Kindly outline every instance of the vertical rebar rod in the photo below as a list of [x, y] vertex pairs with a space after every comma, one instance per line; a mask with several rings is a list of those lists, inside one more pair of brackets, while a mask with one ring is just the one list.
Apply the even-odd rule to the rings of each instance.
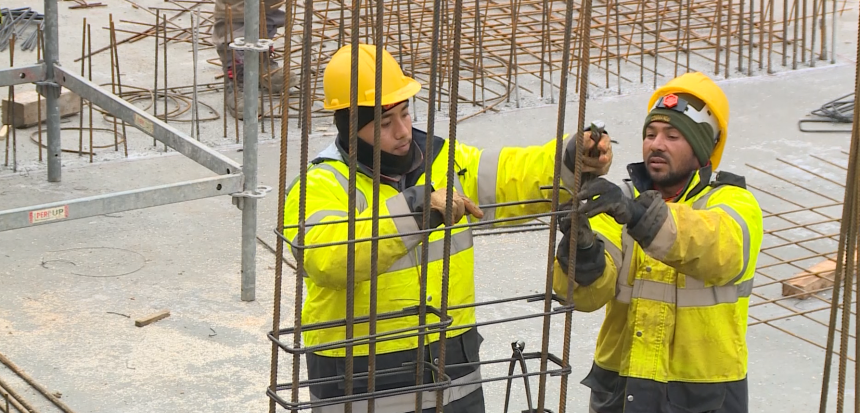
[[[118, 54], [118, 44], [116, 38], [116, 31], [113, 23], [111, 20], [111, 29], [110, 33], [112, 46], [114, 51], [115, 61], [116, 77], [118, 96], [122, 97], [123, 93], [122, 88], [122, 83], [120, 66]], [[122, 131], [124, 151], [124, 156], [128, 158], [128, 143], [126, 123], [124, 119], [120, 119]], [[116, 121], [116, 116], [114, 116], [114, 120]]]
[[200, 138], [200, 125], [198, 99], [198, 82], [197, 78], [198, 72], [198, 52], [199, 32], [200, 18], [199, 9], [195, 9], [195, 16], [191, 17], [192, 35], [192, 62], [193, 66], [192, 101], [192, 136], [196, 138], [199, 142]]
[[[274, 221], [284, 225], [286, 194], [286, 175], [288, 168], [288, 148], [289, 98], [287, 91], [291, 88], [289, 72], [291, 74], [292, 56], [293, 0], [286, 0], [285, 32], [283, 57], [284, 61], [282, 72], [284, 76], [284, 83], [280, 98], [281, 115], [280, 122], [280, 150], [278, 192], [278, 211]], [[274, 393], [277, 389], [279, 351], [278, 340], [280, 340], [281, 307], [282, 293], [284, 241], [279, 235], [276, 239], [276, 255], [273, 312], [272, 332], [276, 340], [272, 342], [271, 353], [270, 378], [270, 391]], [[270, 397], [269, 402], [269, 413], [275, 413], [277, 406], [275, 399]], [[300, 355], [294, 353], [293, 364], [298, 365]], [[297, 272], [298, 284], [301, 284], [302, 272]], [[301, 294], [299, 293], [296, 300], [301, 299]], [[300, 319], [300, 305], [297, 310]]]
[[[86, 17], [83, 18], [82, 35], [82, 41], [81, 76], [86, 76], [85, 67], [86, 60], [85, 59], [87, 53], [86, 49], [87, 43], [87, 22]], [[79, 115], [79, 149], [78, 153], [79, 157], [84, 155], [83, 154], [84, 110], [84, 100], [81, 96], [79, 100], [81, 109]], [[39, 129], [41, 132], [41, 124]], [[41, 147], [41, 140], [40, 142], [40, 149]], [[40, 156], [41, 154], [41, 148], [40, 150]]]
[[[312, 37], [312, 26], [310, 22], [313, 16], [313, 1], [303, 3], [304, 10], [302, 43], [301, 78], [302, 85], [300, 97], [301, 103], [300, 126], [302, 131], [299, 166], [299, 196], [297, 246], [305, 244], [306, 227], [307, 169], [308, 162], [309, 141], [311, 122], [311, 93], [309, 93], [311, 83], [309, 74], [311, 69], [310, 65], [312, 49], [311, 43]], [[303, 282], [305, 249], [299, 248], [296, 255], [296, 272], [294, 302], [294, 317], [295, 329], [293, 335], [293, 345], [296, 349], [301, 346], [301, 313], [303, 298]], [[292, 384], [291, 400], [294, 405], [298, 403], [299, 396], [300, 358], [300, 353], [294, 353], [292, 361]], [[299, 409], [293, 409], [291, 413], [298, 413]]]
[[[853, 237], [846, 236], [860, 226], [860, 199], [858, 199], [858, 158], [860, 154], [860, 111], [855, 110], [853, 114], [852, 134], [846, 178], [836, 270], [835, 271], [825, 358], [819, 412], [824, 413], [827, 405], [834, 347], [837, 313], [842, 312], [837, 395], [837, 412], [841, 412], [843, 408], [848, 334], [851, 296], [853, 285], [854, 264], [857, 260], [857, 247], [856, 232]], [[855, 72], [854, 104], [857, 105], [860, 94], [860, 65], [856, 65]], [[840, 293], [844, 294], [844, 305], [840, 306], [839, 301]], [[860, 56], [860, 42], [857, 43], [857, 52]], [[858, 21], [858, 30], [860, 30], [860, 21]]]
[[765, 24], [766, 20], [765, 16], [766, 12], [765, 4], [765, 0], [760, 0], [759, 7], [759, 35], [758, 39], [759, 59], [759, 70], [762, 70], [764, 67], [764, 42]]
[[819, 5], [818, 0], [813, 0], [811, 40], [810, 45], [810, 58], [809, 65], [813, 68], [815, 65], [815, 54], [816, 38], [818, 27], [818, 15]]
[[[109, 35], [110, 57], [111, 79], [111, 92], [115, 95], [117, 94], [116, 83], [116, 61], [117, 57], [115, 53], [113, 38], [113, 25], [112, 12], [109, 15]], [[118, 127], [117, 116], [112, 115], [111, 118], [112, 118], [114, 138], [115, 151], [118, 151], [119, 147], [118, 136]]]
[[[60, 87], [56, 86], [48, 86], [44, 88], [46, 99], [47, 136], [48, 144], [48, 182], [57, 182], [61, 181], [61, 148], [59, 100]], [[45, 59], [46, 79], [50, 80], [54, 79], [54, 66], [59, 60], [58, 10], [57, 0], [44, 0], [45, 10], [44, 16], [45, 28]]]
[[[548, 8], [548, 0], [543, 0], [542, 4], [541, 23], [541, 63], [540, 70], [541, 94], [541, 98], [544, 98], [545, 82], [545, 77], [544, 77], [546, 61], [546, 55], [547, 43], [549, 43], [550, 33], [549, 27], [550, 23], [550, 16], [547, 12]], [[476, 34], [477, 32], [478, 21], [477, 16], [479, 14], [480, 8], [476, 2]], [[552, 91], [552, 84], [550, 84], [550, 91]], [[476, 40], [475, 45], [477, 51], [477, 42]], [[552, 65], [551, 58], [550, 60], [550, 66]], [[477, 36], [475, 36], [475, 37], [477, 41]]]
[[[234, 109], [238, 109], [238, 95], [239, 91], [237, 77], [238, 71], [236, 57], [236, 51], [231, 46], [229, 53], [231, 57], [231, 61], [228, 72], [230, 75], [233, 88], [233, 104]], [[226, 12], [229, 35], [229, 44], [234, 43], [233, 26], [233, 21], [232, 10], [229, 4], [226, 7]], [[239, 127], [238, 112], [233, 114], [235, 130], [235, 142], [239, 143], [240, 136], [239, 131]], [[226, 105], [225, 107], [225, 113], [226, 111]]]
[[[371, 235], [373, 239], [370, 248], [370, 285], [368, 334], [372, 337], [377, 333], [377, 299], [378, 277], [378, 242], [379, 228], [381, 169], [381, 129], [382, 107], [382, 84], [384, 76], [382, 60], [383, 54], [383, 26], [384, 4], [383, 0], [376, 0], [376, 7], [374, 41], [376, 47], [374, 103], [374, 119], [373, 126], [374, 130], [373, 147], [372, 174], [373, 182]], [[367, 393], [373, 393], [376, 388], [376, 339], [371, 337], [368, 344], [368, 376]], [[375, 413], [375, 402], [372, 397], [368, 402], [368, 413]]]
[[[559, 202], [560, 168], [562, 161], [562, 147], [566, 113], [567, 80], [566, 75], [568, 71], [564, 67], [562, 74], [556, 134], [556, 146], [553, 179], [552, 204], [552, 212], [557, 211]], [[583, 48], [580, 64], [586, 67], [579, 79], [580, 85], [580, 97], [577, 130], [577, 147], [575, 174], [575, 186], [579, 183], [581, 171], [582, 135], [586, 104], [586, 93], [588, 86], [588, 72], [587, 68], [590, 52], [589, 48]], [[552, 289], [558, 216], [554, 214], [551, 217], [547, 257], [547, 269], [544, 302], [544, 312], [548, 314], [552, 304]], [[550, 325], [550, 316], [544, 316], [540, 368], [542, 372], [546, 370], [548, 354]], [[565, 314], [565, 326], [563, 339], [564, 345], [562, 351], [562, 366], [568, 366], [572, 321], [571, 312]], [[565, 21], [564, 52], [569, 53], [572, 28], [573, 0], [568, 0]], [[568, 375], [562, 375], [560, 386], [559, 413], [566, 413]], [[541, 373], [539, 381], [538, 412], [544, 412], [546, 388], [546, 375]], [[565, 304], [570, 306], [572, 299], [572, 282], [574, 275], [572, 265], [568, 265], [568, 291]], [[570, 263], [575, 262], [576, 246], [576, 236], [570, 239]], [[583, 13], [590, 20], [592, 0], [584, 0], [583, 5]], [[580, 35], [588, 42], [591, 36], [588, 25], [580, 27]], [[573, 219], [571, 228], [576, 228], [575, 208], [572, 208]], [[569, 59], [563, 58], [563, 65], [567, 64]]]
[[798, 44], [798, 29], [800, 25], [798, 21], [800, 13], [798, 5], [798, 0], [793, 0], [793, 4], [792, 8], [794, 11], [794, 18], [792, 48], [792, 68], [793, 70], [797, 69], [798, 53], [797, 54]]
[[686, 9], [687, 13], [686, 20], [686, 48], [685, 52], [686, 56], [686, 71], [689, 72], [690, 70], [691, 40], [691, 33], [690, 24], [692, 4], [692, 0], [688, 0], [687, 8]]
[[[259, 94], [259, 59], [256, 50], [245, 50], [243, 55], [244, 59], [244, 102], [249, 103], [244, 105], [244, 120], [243, 165], [242, 172], [244, 176], [243, 189], [245, 193], [257, 192], [258, 137], [257, 132], [257, 119], [258, 115], [256, 102]], [[242, 301], [255, 301], [256, 272], [256, 239], [257, 217], [257, 198], [247, 196], [242, 203], [242, 252], [241, 297]], [[244, 18], [244, 32], [246, 44], [257, 45], [259, 38], [260, 1], [249, 1], [245, 3]]]
[[773, 49], [774, 27], [774, 16], [775, 0], [768, 0], [769, 4], [769, 15], [768, 19], [769, 23], [768, 50], [768, 73], [771, 74], [773, 73]]
[[[42, 94], [37, 92], [37, 108], [38, 130], [38, 140], [39, 162], [43, 162], [43, 158], [42, 117]], [[42, 31], [41, 27], [37, 27], [37, 61], [42, 62]], [[81, 109], [83, 106], [83, 101], [81, 98]]]
[[614, 0], [615, 18], [615, 30], [618, 36], [616, 43], [616, 55], [617, 77], [617, 82], [618, 94], [621, 95], [621, 60], [620, 45], [621, 41], [620, 22], [620, 13], [619, 0]]
[[743, 52], [744, 46], [743, 42], [744, 38], [744, 16], [745, 0], [739, 0], [740, 4], [740, 8], [738, 16], [738, 28], [739, 32], [738, 37], [738, 64], [737, 69], [739, 74], [743, 74]]
[[[89, 121], [89, 162], [92, 163], [94, 155], [93, 142], [93, 106], [91, 100], [88, 105], [89, 109], [88, 123]], [[87, 39], [88, 47], [87, 54], [88, 80], [92, 82], [92, 44], [91, 25], [87, 23]]]
[[[163, 63], [164, 103], [164, 121], [167, 125], [169, 112], [168, 107], [168, 45], [169, 39], [167, 35], [167, 16], [165, 12], [162, 16], [162, 27], [164, 47], [163, 48]], [[164, 143], [164, 152], [168, 151], [167, 143]]]
[[[9, 142], [11, 139], [12, 153], [12, 165], [13, 172], [17, 172], [17, 128], [14, 121], [15, 113], [15, 86], [11, 84], [8, 88], [10, 107], [8, 115], [8, 122], [11, 136], [7, 138], [6, 166], [8, 166], [8, 148]], [[10, 40], [10, 67], [14, 67], [14, 52], [17, 38], [17, 34], [13, 33]]]
[[801, 20], [802, 24], [801, 31], [801, 57], [800, 61], [802, 62], [806, 61], [806, 46], [807, 24], [807, 0], [802, 0], [802, 15]]
[[755, 25], [754, 24], [754, 12], [755, 0], [750, 0], [749, 13], [749, 20], [748, 43], [748, 76], [752, 76], [753, 64], [753, 38]]
[[654, 57], [653, 84], [653, 88], [656, 89], [658, 74], [659, 50], [659, 43], [661, 28], [660, 10], [659, 8], [660, 4], [660, 0], [655, 0], [655, 20], [654, 43]]
[[[644, 68], [645, 40], [644, 36], [645, 30], [645, 26], [644, 22], [645, 18], [647, 0], [644, 0], [639, 2], [642, 8], [642, 18], [639, 23], [641, 29], [640, 34], [640, 40], [639, 44], [640, 52], [640, 83], [644, 83]], [[581, 30], [582, 24], [582, 16], [580, 16], [580, 24], [578, 28]], [[580, 45], [582, 41], [581, 36], [579, 36]], [[577, 66], [581, 69], [581, 64]], [[579, 90], [577, 85], [576, 92]], [[578, 78], [580, 75], [578, 72]], [[631, 37], [632, 40], [632, 34]]]
[[507, 102], [510, 102], [512, 81], [514, 84], [515, 92], [517, 95], [517, 107], [519, 107], [518, 89], [518, 85], [515, 80], [517, 73], [515, 67], [517, 64], [516, 54], [517, 38], [518, 15], [520, 3], [520, 0], [510, 0], [511, 14], [511, 33], [509, 54], [507, 71], [506, 75], [507, 79], [507, 84], [506, 88], [507, 94]]
[[836, 22], [836, 18], [837, 0], [833, 0], [833, 5], [831, 25], [830, 27], [831, 33], [831, 42], [830, 63], [835, 65], [836, 47], [836, 28], [837, 30]]
[[787, 66], [787, 62], [788, 50], [787, 51], [788, 43], [788, 33], [789, 17], [788, 13], [789, 9], [788, 4], [788, 0], [783, 0], [783, 22], [782, 26], [783, 30], [782, 41], [782, 65], [783, 67]]
[[[153, 115], [157, 120], [158, 116], [158, 108], [159, 88], [158, 84], [159, 74], [159, 48], [160, 26], [160, 11], [156, 7], [155, 12], [155, 16], [156, 20], [153, 29], [155, 33], [154, 38], [155, 49], [154, 54], [154, 84], [152, 97], [153, 107]], [[153, 146], [157, 147], [157, 140], [153, 136]], [[166, 39], [166, 32], [165, 37]]]
[[[261, 53], [261, 59], [264, 63], [263, 69], [266, 73], [265, 77], [267, 81], [267, 93], [269, 105], [269, 110], [270, 128], [273, 139], [275, 131], [274, 120], [274, 107], [273, 102], [272, 81], [271, 79], [272, 75], [270, 65], [269, 51]], [[267, 36], [266, 15], [267, 12], [264, 7], [260, 7], [260, 38]], [[264, 118], [260, 123], [264, 126], [265, 122]], [[265, 106], [262, 103], [261, 108]]]
[[[717, 31], [716, 38], [716, 44], [715, 51], [716, 53], [714, 61], [715, 63], [715, 74], [719, 75], [720, 71], [721, 44], [722, 32], [722, 0], [717, 0], [716, 13], [717, 17], [716, 30]], [[688, 12], [688, 27], [689, 25], [689, 10]], [[688, 71], [689, 69], [689, 63], [688, 65]], [[689, 49], [688, 54], [689, 56]]]
[[[733, 9], [733, 0], [728, 0], [728, 15], [727, 19], [726, 40], [725, 68], [725, 77], [728, 79], [731, 73], [730, 66], [731, 55], [732, 25], [732, 20], [734, 16]], [[742, 2], [744, 0], [738, 0]]]
[[[356, 198], [358, 127], [358, 109], [359, 37], [361, 6], [361, 0], [352, 0], [351, 29], [351, 54], [349, 132], [348, 164], [349, 170], [347, 195], [348, 199], [348, 240], [356, 239]], [[347, 246], [346, 302], [345, 307], [346, 318], [345, 335], [346, 340], [353, 338], [354, 330], [354, 296], [355, 264], [355, 244], [350, 242]], [[354, 348], [351, 342], [345, 348], [345, 388], [344, 393], [348, 396], [353, 394], [354, 359], [353, 361]], [[352, 402], [346, 402], [344, 406], [345, 413], [352, 413]]]
[[[441, 9], [442, 0], [433, 0], [432, 30], [431, 31], [430, 82], [428, 91], [426, 148], [431, 148], [435, 131], [436, 112], [435, 111], [436, 89], [441, 87], [438, 83], [437, 77], [439, 53]], [[424, 373], [425, 343], [426, 308], [428, 273], [430, 233], [425, 233], [421, 243], [421, 268], [419, 288], [418, 340], [416, 360], [416, 385], [423, 384]], [[423, 228], [429, 228], [431, 207], [430, 198], [431, 192], [425, 190], [423, 204]], [[425, 156], [425, 182], [433, 182], [432, 171], [432, 160], [430, 156]], [[423, 411], [423, 392], [415, 392], [415, 412]]]
[[678, 0], [678, 17], [676, 34], [675, 57], [674, 73], [674, 77], [678, 77], [679, 56], [681, 45], [681, 22], [683, 6], [682, 5], [682, 0]]

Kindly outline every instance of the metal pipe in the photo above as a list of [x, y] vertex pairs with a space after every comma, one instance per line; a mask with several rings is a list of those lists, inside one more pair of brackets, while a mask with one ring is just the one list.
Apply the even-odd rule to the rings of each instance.
[[61, 148], [59, 98], [60, 87], [54, 83], [54, 68], [59, 59], [58, 11], [57, 0], [45, 0], [45, 47], [46, 83], [44, 89], [46, 100], [46, 110], [48, 151], [48, 182], [61, 182]]
[[[257, 191], [257, 157], [258, 153], [257, 110], [259, 71], [259, 65], [258, 50], [247, 49], [243, 51], [244, 69], [244, 114], [243, 123], [244, 131], [243, 154], [243, 166], [242, 170], [244, 178], [243, 190], [247, 192]], [[255, 300], [256, 262], [257, 199], [249, 197], [242, 200], [242, 252], [241, 299], [246, 302]], [[259, 1], [246, 1], [244, 15], [244, 27], [245, 43], [249, 45], [257, 45], [259, 38]]]

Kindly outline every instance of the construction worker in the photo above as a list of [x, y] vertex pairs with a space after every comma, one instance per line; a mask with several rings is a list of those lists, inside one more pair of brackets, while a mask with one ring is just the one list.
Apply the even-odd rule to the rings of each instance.
[[[444, 230], [430, 233], [426, 280], [421, 280], [422, 235], [415, 232], [424, 229], [424, 212], [429, 213], [429, 229], [484, 220], [508, 218], [549, 211], [549, 203], [526, 203], [483, 210], [476, 206], [532, 199], [545, 199], [552, 194], [539, 187], [552, 184], [556, 145], [554, 140], [542, 146], [483, 150], [457, 142], [454, 151], [453, 209], [451, 222], [444, 222], [450, 141], [434, 136], [430, 147], [426, 146], [426, 133], [413, 128], [408, 100], [419, 92], [421, 84], [404, 74], [396, 61], [386, 50], [382, 55], [382, 77], [381, 157], [379, 199], [378, 243], [377, 314], [394, 313], [419, 305], [421, 282], [426, 282], [426, 306], [441, 307]], [[302, 326], [346, 319], [348, 215], [350, 84], [352, 46], [346, 45], [334, 54], [324, 73], [325, 110], [333, 110], [339, 137], [313, 160], [307, 170], [304, 252], [306, 296], [302, 311]], [[446, 334], [445, 373], [453, 382], [444, 390], [445, 412], [471, 413], [484, 412], [484, 395], [480, 384], [479, 349], [483, 339], [475, 327], [462, 328], [476, 322], [473, 306], [450, 310], [451, 323]], [[370, 238], [373, 206], [373, 154], [376, 47], [362, 44], [358, 52], [358, 127], [355, 240]], [[447, 302], [449, 307], [474, 304], [474, 254], [471, 228], [452, 228]], [[376, 372], [416, 362], [418, 317], [410, 314], [378, 320], [377, 333], [406, 329], [408, 337], [376, 341]], [[370, 241], [355, 243], [354, 317], [368, 316], [371, 303]], [[345, 373], [345, 349], [341, 347], [307, 352], [308, 379], [334, 378]], [[300, 185], [293, 184], [285, 200], [285, 238], [297, 246]], [[303, 327], [303, 345], [308, 348], [346, 339], [344, 326], [312, 329]], [[376, 398], [376, 413], [403, 413], [415, 411], [415, 393]], [[414, 366], [404, 373], [376, 376], [376, 391], [415, 386]], [[310, 385], [311, 400], [328, 399], [346, 394], [342, 378], [336, 383]], [[439, 333], [429, 333], [425, 338], [424, 362], [437, 364], [439, 355]], [[353, 364], [356, 373], [368, 371], [368, 345], [355, 345]], [[435, 412], [436, 392], [424, 392], [422, 410]], [[353, 379], [353, 394], [367, 393], [367, 379]], [[355, 325], [354, 337], [367, 336], [369, 327], [366, 321]], [[319, 407], [315, 412], [343, 412], [343, 405]], [[428, 367], [422, 382], [431, 383], [440, 378]], [[425, 157], [433, 159], [429, 183], [425, 169]], [[425, 192], [430, 191], [430, 211], [423, 211]], [[426, 324], [439, 323], [439, 317], [428, 311]], [[367, 401], [353, 403], [355, 411], [367, 410]], [[563, 167], [565, 177], [573, 176], [571, 171]], [[608, 148], [608, 134], [601, 144]], [[300, 249], [290, 248], [295, 257]], [[314, 243], [329, 246], [313, 248]]]
[[700, 73], [687, 73], [670, 81], [651, 96], [643, 129], [643, 162], [628, 165], [629, 179], [620, 187], [598, 176], [583, 186], [577, 196], [580, 201], [578, 228], [571, 228], [570, 220], [562, 220], [563, 237], [557, 249], [553, 289], [564, 297], [568, 290], [569, 237], [577, 236], [573, 300], [578, 311], [591, 312], [606, 306], [605, 318], [598, 336], [592, 369], [582, 383], [591, 389], [590, 412], [602, 413], [665, 412], [748, 412], [746, 327], [749, 299], [763, 234], [762, 212], [755, 197], [745, 187], [745, 178], [721, 170], [711, 181], [712, 173], [719, 165], [727, 137], [729, 106], [726, 96], [712, 80]]
[[[229, 32], [231, 23], [227, 21], [227, 9], [229, 5], [232, 18], [232, 40], [244, 36], [244, 0], [215, 0], [213, 17], [214, 23], [210, 40], [218, 54], [226, 81], [226, 105], [230, 113], [237, 119], [243, 119], [244, 111], [243, 86], [244, 76], [244, 53], [239, 50], [230, 50], [229, 45], [231, 38]], [[280, 93], [283, 89], [285, 79], [283, 73], [275, 59], [273, 46], [268, 53], [263, 53], [263, 61], [260, 66], [259, 87], [265, 89], [271, 87], [273, 93]], [[276, 0], [261, 0], [260, 7], [265, 9], [266, 22], [260, 21], [260, 26], [266, 28], [266, 35], [260, 37], [271, 39], [275, 36], [277, 30], [285, 26], [285, 12], [277, 6], [283, 2]], [[297, 85], [298, 77], [291, 71], [290, 76], [290, 85]], [[234, 91], [233, 78], [237, 79]], [[266, 63], [268, 63], [268, 72], [266, 72]]]

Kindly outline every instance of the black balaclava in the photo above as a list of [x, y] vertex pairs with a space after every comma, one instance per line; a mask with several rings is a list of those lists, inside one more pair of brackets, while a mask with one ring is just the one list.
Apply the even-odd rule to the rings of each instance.
[[[402, 175], [409, 172], [413, 165], [417, 145], [413, 141], [407, 154], [401, 156], [392, 154], [384, 151], [380, 151], [380, 174], [388, 176]], [[334, 116], [338, 134], [338, 145], [345, 151], [349, 151], [349, 108], [335, 111]], [[373, 146], [358, 137], [357, 156], [358, 162], [371, 170], [373, 165]], [[356, 130], [360, 130], [374, 120], [374, 107], [358, 106], [358, 120]], [[402, 102], [382, 107], [382, 114], [397, 106]]]

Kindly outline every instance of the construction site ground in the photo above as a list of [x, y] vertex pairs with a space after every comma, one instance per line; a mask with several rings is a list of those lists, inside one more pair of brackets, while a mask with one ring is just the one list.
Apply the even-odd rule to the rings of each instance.
[[[271, 341], [275, 256], [260, 242], [257, 249], [256, 301], [240, 301], [240, 213], [227, 196], [4, 232], [0, 233], [0, 352], [78, 413], [139, 412], [267, 412]], [[790, 177], [795, 171], [781, 159], [803, 162], [812, 154], [844, 165], [849, 144], [848, 133], [801, 133], [796, 122], [824, 103], [852, 92], [854, 85], [857, 10], [849, 9], [841, 16], [837, 63], [749, 78], [738, 75], [719, 82], [732, 104], [728, 139], [720, 168], [746, 176], [748, 183], [789, 197], [800, 196], [785, 183], [758, 171]], [[47, 183], [45, 164], [35, 159], [37, 146], [27, 140], [33, 128], [19, 131], [21, 169], [0, 168], [0, 210], [182, 181], [209, 176], [209, 171], [175, 152], [155, 151], [142, 135], [132, 135], [137, 145], [128, 160], [102, 149], [102, 158], [90, 165], [86, 156], [64, 153], [62, 183]], [[808, 342], [761, 323], [748, 329], [750, 412], [810, 412], [818, 409], [825, 352]], [[517, 234], [485, 235], [475, 238], [476, 300], [482, 301], [544, 292], [546, 275], [547, 230]], [[540, 145], [554, 138], [558, 106], [543, 104], [480, 115], [459, 124], [458, 140], [483, 148]], [[614, 140], [614, 162], [609, 177], [617, 181], [624, 177], [626, 164], [641, 160], [641, 128], [650, 92], [643, 90], [589, 100], [586, 119], [602, 119]], [[603, 317], [603, 310], [592, 313], [574, 313], [567, 411], [587, 413], [588, 389], [578, 383], [590, 369], [596, 337]], [[535, 319], [483, 327], [482, 359], [510, 357], [511, 341], [524, 340], [527, 351], [540, 351], [541, 323]], [[60, 3], [60, 47], [63, 65], [78, 67], [71, 61], [80, 55], [80, 19], [85, 12], [101, 31], [104, 15], [132, 9], [112, 2], [110, 7], [77, 13]], [[259, 183], [278, 188], [279, 142], [268, 133], [260, 135]], [[131, 84], [150, 82], [151, 72], [134, 66], [152, 65], [144, 55], [152, 52], [151, 40], [119, 49]], [[274, 247], [278, 196], [273, 192], [259, 202], [258, 234], [264, 243]], [[242, 146], [223, 139], [221, 120], [204, 123], [201, 139], [240, 163]], [[781, 327], [809, 340], [824, 344], [827, 330], [803, 317], [785, 318]], [[490, 306], [477, 312], [479, 321], [538, 311], [540, 303]], [[312, 155], [331, 143], [335, 128], [326, 117], [315, 119], [308, 149]], [[22, 391], [23, 396], [45, 412], [59, 411], [2, 365], [0, 377]], [[283, 328], [293, 324], [295, 273], [285, 266], [282, 305]], [[289, 129], [288, 183], [298, 174], [300, 134], [293, 121]], [[488, 413], [503, 411], [505, 382], [484, 385]], [[553, 317], [550, 351], [561, 355], [563, 316]], [[212, 49], [201, 51], [201, 77], [208, 83], [221, 70], [202, 61], [216, 57]], [[512, 411], [526, 410], [525, 392], [519, 380], [512, 389]], [[135, 320], [166, 309], [171, 316], [144, 327], [135, 327]], [[186, 80], [189, 62], [177, 53], [170, 73]], [[558, 401], [558, 378], [550, 378], [546, 405], [555, 411]], [[576, 130], [576, 103], [573, 94], [568, 101], [567, 132]], [[819, 185], [840, 201], [843, 188], [813, 179], [804, 185]], [[770, 197], [759, 199], [770, 212], [794, 208]], [[290, 358], [282, 355], [279, 383], [288, 383]], [[853, 404], [853, 368], [848, 368], [847, 406]], [[484, 369], [484, 377], [506, 375], [507, 365]], [[78, 132], [64, 133], [63, 147], [77, 146]], [[16, 64], [35, 62], [35, 53], [16, 53]], [[791, 300], [781, 302], [800, 311], [812, 301]], [[440, 137], [449, 134], [446, 118], [435, 125]], [[836, 389], [834, 372], [829, 409], [834, 410]], [[829, 311], [818, 311], [812, 317], [826, 323]], [[30, 6], [27, 1], [13, 0], [8, 7]], [[770, 315], [752, 309], [750, 313], [762, 319]], [[532, 395], [537, 395], [537, 379], [531, 381]], [[426, 116], [419, 116], [418, 127], [426, 126]], [[816, 202], [807, 195], [797, 203]], [[212, 98], [213, 105], [221, 111], [220, 100]], [[110, 63], [103, 52], [96, 60]]]

